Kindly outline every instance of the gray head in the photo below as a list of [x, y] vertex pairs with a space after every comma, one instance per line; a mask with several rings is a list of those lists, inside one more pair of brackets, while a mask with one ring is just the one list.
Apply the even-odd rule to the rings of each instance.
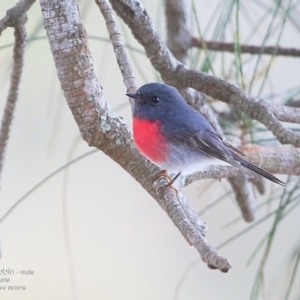
[[165, 84], [159, 83], [148, 83], [139, 88], [135, 94], [125, 94], [129, 97], [134, 99], [133, 112], [133, 117], [135, 117], [149, 120], [153, 120], [162, 119], [167, 113], [177, 111], [182, 105], [186, 105], [185, 101], [177, 89], [171, 86]]

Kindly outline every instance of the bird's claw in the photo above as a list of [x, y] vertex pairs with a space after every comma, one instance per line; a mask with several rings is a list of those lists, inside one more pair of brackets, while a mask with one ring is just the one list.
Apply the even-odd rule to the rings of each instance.
[[[173, 184], [175, 180], [172, 178], [167, 174], [166, 170], [163, 170], [161, 171], [153, 177], [153, 181], [157, 181], [160, 177], [163, 177], [167, 179], [169, 183], [161, 188], [160, 187], [159, 192], [166, 190], [167, 188], [171, 188], [175, 193], [177, 197], [178, 195], [178, 191], [173, 185]], [[174, 178], [176, 179], [178, 177]]]

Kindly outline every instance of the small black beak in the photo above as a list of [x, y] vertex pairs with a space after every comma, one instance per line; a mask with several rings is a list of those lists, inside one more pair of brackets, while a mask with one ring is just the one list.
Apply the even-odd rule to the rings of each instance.
[[135, 99], [139, 98], [139, 94], [125, 94], [129, 97]]

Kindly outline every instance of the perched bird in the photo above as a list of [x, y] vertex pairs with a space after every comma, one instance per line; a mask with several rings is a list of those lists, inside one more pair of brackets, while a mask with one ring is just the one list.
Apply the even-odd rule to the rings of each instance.
[[197, 111], [186, 103], [184, 99], [177, 89], [169, 85], [158, 83], [148, 83], [139, 88], [135, 94], [125, 94], [129, 97], [134, 99], [133, 108], [133, 132], [134, 140], [141, 153], [160, 168], [177, 174], [172, 182], [182, 173], [189, 173], [203, 169], [204, 166], [211, 165], [229, 164], [237, 168], [247, 174], [248, 176], [253, 177], [253, 172], [275, 183], [285, 187], [285, 183], [262, 169], [254, 165], [242, 158], [244, 154], [223, 140], [215, 131], [208, 121]]

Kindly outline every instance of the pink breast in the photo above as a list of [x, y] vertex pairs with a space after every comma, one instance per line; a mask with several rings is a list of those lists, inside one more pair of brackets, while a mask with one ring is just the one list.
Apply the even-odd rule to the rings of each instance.
[[150, 160], [155, 163], [163, 162], [167, 160], [168, 154], [168, 149], [167, 145], [166, 140], [162, 134], [159, 125], [160, 125], [159, 121], [154, 121], [142, 120], [134, 117], [133, 124], [133, 132], [134, 140], [138, 148], [144, 156], [145, 156]]

